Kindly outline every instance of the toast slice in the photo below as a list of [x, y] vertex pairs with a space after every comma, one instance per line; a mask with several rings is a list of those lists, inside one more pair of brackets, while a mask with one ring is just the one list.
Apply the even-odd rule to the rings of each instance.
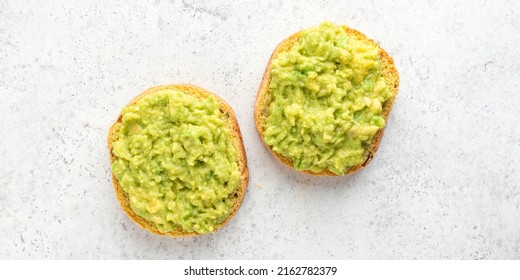
[[[232, 109], [226, 102], [216, 95], [206, 90], [196, 86], [187, 84], [178, 84], [174, 85], [167, 85], [154, 87], [147, 90], [131, 100], [128, 106], [134, 105], [145, 96], [161, 90], [168, 89], [176, 90], [200, 99], [206, 98], [213, 95], [219, 104], [220, 109], [227, 121], [233, 143], [237, 151], [237, 164], [241, 173], [240, 178], [240, 183], [232, 197], [231, 196], [233, 206], [229, 214], [221, 223], [216, 226], [215, 230], [219, 229], [231, 219], [237, 211], [241, 205], [248, 185], [249, 175], [246, 156], [242, 140], [240, 129], [234, 113]], [[173, 237], [183, 237], [201, 235], [196, 232], [187, 232], [180, 227], [172, 231], [166, 232], [162, 232], [158, 230], [155, 224], [136, 214], [131, 208], [128, 195], [124, 190], [112, 172], [112, 180], [117, 199], [122, 209], [132, 220], [143, 228], [155, 234]], [[113, 143], [117, 141], [122, 123], [121, 113], [117, 120], [112, 126], [109, 131], [108, 138], [108, 145], [111, 165], [116, 158], [113, 152]]]
[[[269, 112], [269, 107], [273, 99], [270, 88], [271, 78], [271, 65], [273, 60], [280, 53], [289, 51], [291, 47], [298, 43], [301, 37], [301, 31], [300, 31], [283, 40], [275, 49], [272, 54], [266, 68], [257, 93], [254, 111], [255, 124], [260, 137], [266, 148], [282, 163], [290, 168], [295, 169], [292, 160], [272, 150], [270, 146], [265, 143], [263, 134], [266, 128], [266, 123]], [[399, 75], [392, 59], [385, 50], [384, 50], [374, 41], [368, 38], [360, 32], [345, 26], [342, 26], [345, 30], [348, 36], [352, 36], [365, 43], [370, 45], [375, 46], [379, 49], [379, 55], [381, 63], [381, 74], [393, 95], [393, 97], [385, 102], [382, 107], [382, 114], [386, 122], [388, 118], [398, 91], [399, 81]], [[381, 128], [374, 136], [371, 143], [366, 148], [365, 161], [355, 166], [350, 167], [341, 175], [336, 174], [326, 169], [320, 172], [315, 172], [308, 170], [297, 170], [310, 175], [319, 175], [338, 176], [351, 174], [363, 168], [369, 164], [377, 151], [383, 135], [385, 127]]]

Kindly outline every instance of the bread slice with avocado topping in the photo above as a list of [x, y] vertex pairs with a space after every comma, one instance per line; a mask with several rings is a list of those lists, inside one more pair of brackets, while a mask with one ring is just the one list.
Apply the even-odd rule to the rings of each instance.
[[281, 42], [275, 49], [268, 63], [257, 94], [254, 112], [256, 127], [261, 139], [269, 151], [286, 166], [311, 175], [326, 175], [335, 176], [351, 174], [365, 167], [373, 158], [378, 148], [398, 90], [399, 76], [392, 58], [375, 42], [356, 30], [343, 26], [336, 26], [328, 21], [318, 26], [297, 32]]
[[122, 111], [117, 120], [109, 130], [108, 143], [112, 173], [113, 184], [117, 199], [124, 212], [135, 222], [143, 228], [153, 233], [173, 237], [193, 236], [213, 232], [220, 228], [232, 218], [239, 208], [246, 192], [249, 178], [246, 156], [238, 123], [231, 107], [219, 97], [202, 88], [185, 84], [152, 87], [134, 98]]

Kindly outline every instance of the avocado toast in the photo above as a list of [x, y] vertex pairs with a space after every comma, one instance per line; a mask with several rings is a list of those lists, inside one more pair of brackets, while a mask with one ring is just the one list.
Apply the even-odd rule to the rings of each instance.
[[197, 235], [214, 232], [231, 219], [239, 208], [245, 195], [249, 177], [245, 152], [239, 127], [232, 108], [220, 98], [204, 89], [191, 85], [180, 84], [154, 87], [147, 90], [132, 100], [123, 110], [109, 132], [108, 139], [113, 182], [116, 197], [125, 213], [135, 222], [149, 231], [157, 234], [178, 237]]
[[399, 83], [399, 75], [390, 56], [375, 42], [356, 30], [326, 22], [319, 26], [297, 32], [281, 42], [275, 49], [267, 66], [257, 94], [254, 113], [256, 127], [261, 139], [269, 151], [286, 166], [311, 175], [327, 175], [334, 176], [351, 174], [365, 167], [373, 158], [379, 146], [393, 104], [396, 97]]

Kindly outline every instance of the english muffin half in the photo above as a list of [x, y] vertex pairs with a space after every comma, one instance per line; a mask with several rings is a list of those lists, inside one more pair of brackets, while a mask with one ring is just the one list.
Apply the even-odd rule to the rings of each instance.
[[275, 49], [269, 61], [257, 94], [254, 113], [256, 127], [260, 137], [269, 151], [286, 166], [311, 175], [329, 175], [334, 176], [351, 174], [365, 167], [373, 158], [378, 148], [398, 90], [399, 76], [392, 58], [375, 42], [358, 31], [342, 25], [338, 26], [326, 21], [319, 26], [297, 32], [280, 43]]
[[117, 120], [109, 130], [108, 141], [113, 183], [116, 197], [124, 212], [135, 222], [143, 228], [153, 233], [174, 237], [183, 237], [210, 233], [220, 228], [232, 218], [239, 208], [246, 192], [249, 178], [246, 156], [238, 123], [231, 107], [215, 94], [196, 86], [183, 84], [152, 87], [134, 98], [121, 112]]

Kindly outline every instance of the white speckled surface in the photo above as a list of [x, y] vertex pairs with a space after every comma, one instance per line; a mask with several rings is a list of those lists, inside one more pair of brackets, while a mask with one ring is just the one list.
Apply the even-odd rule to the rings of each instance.
[[[130, 5], [114, 3], [120, 1], [39, 1], [0, 1], [0, 126], [2, 132], [0, 146], [0, 258], [85, 258], [192, 259], [381, 258], [400, 259], [420, 258], [489, 259], [520, 258], [520, 19], [520, 1], [461, 1], [457, 3], [438, 1], [407, 1], [399, 4], [359, 1], [343, 4], [333, 1], [305, 4], [230, 1], [227, 5], [199, 1], [144, 1]], [[140, 229], [124, 215], [115, 199], [111, 183], [106, 138], [108, 129], [122, 107], [134, 96], [150, 86], [167, 83], [192, 83], [216, 92], [233, 106], [242, 129], [251, 175], [248, 193], [240, 211], [226, 227], [212, 235], [194, 238], [172, 239], [153, 235]], [[393, 56], [401, 76], [400, 90], [379, 152], [368, 168], [352, 176], [341, 178], [313, 178], [282, 167], [263, 147], [255, 131], [252, 111], [255, 95], [267, 61], [277, 43], [299, 29], [315, 25], [327, 19], [353, 27], [374, 38]]]

